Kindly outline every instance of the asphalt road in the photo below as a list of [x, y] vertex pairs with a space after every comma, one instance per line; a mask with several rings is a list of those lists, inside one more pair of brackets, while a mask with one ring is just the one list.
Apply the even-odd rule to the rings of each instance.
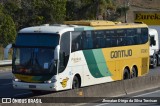
[[159, 74], [160, 76], [160, 66], [154, 69], [150, 69], [149, 73], [147, 74], [150, 75], [158, 75]]
[[[111, 98], [110, 100], [116, 100], [119, 102], [120, 102], [122, 103], [117, 103], [117, 102], [113, 103], [109, 103], [108, 101], [105, 103], [105, 100], [108, 100], [110, 99], [100, 100], [102, 101], [97, 101], [97, 103], [89, 103], [79, 104], [76, 106], [160, 106], [160, 89], [154, 89], [156, 90], [152, 90], [145, 92], [147, 91], [139, 93], [132, 95], [127, 95], [127, 97], [123, 98], [122, 97], [118, 98]], [[152, 103], [149, 101], [152, 100]]]
[[8, 71], [6, 72], [0, 72], [0, 98], [5, 97], [19, 97], [23, 96], [21, 97], [29, 96], [33, 95], [32, 92], [31, 92], [28, 90], [19, 90], [13, 89], [12, 84], [12, 80], [13, 76], [11, 72], [12, 71]]
[[[12, 97], [10, 98], [17, 97], [30, 97], [34, 96], [31, 91], [27, 90], [22, 90], [20, 89], [16, 90], [18, 89], [13, 89], [12, 84], [12, 80], [13, 76], [11, 72], [12, 71], [2, 72], [0, 70], [0, 98], [5, 97]], [[148, 75], [155, 75], [160, 74], [160, 67], [158, 67], [154, 69], [150, 69], [150, 71]]]

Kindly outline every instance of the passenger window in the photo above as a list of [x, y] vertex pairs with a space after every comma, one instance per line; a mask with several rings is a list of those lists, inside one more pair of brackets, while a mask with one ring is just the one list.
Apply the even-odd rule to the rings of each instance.
[[86, 49], [92, 49], [93, 48], [93, 44], [91, 31], [84, 31], [82, 35], [83, 37], [83, 47], [84, 51]]
[[146, 43], [148, 40], [148, 29], [146, 28], [142, 28], [141, 31], [141, 36], [143, 37], [142, 42], [142, 43]]
[[93, 48], [93, 44], [92, 35], [91, 31], [86, 31], [86, 37], [85, 42], [87, 46], [87, 49], [92, 49]]
[[77, 32], [79, 31], [76, 32], [72, 32], [72, 52], [80, 50], [82, 50], [82, 40], [83, 42], [82, 36], [82, 32]]
[[148, 29], [146, 28], [136, 28], [132, 29], [124, 29], [106, 30], [100, 30], [90, 31], [76, 32], [72, 32], [72, 52], [79, 50], [93, 49], [109, 47], [114, 47], [130, 45], [136, 45], [146, 43], [148, 40]]
[[121, 29], [119, 30], [117, 30], [117, 46], [125, 46], [126, 44], [126, 38], [125, 40], [126, 37], [125, 30]]

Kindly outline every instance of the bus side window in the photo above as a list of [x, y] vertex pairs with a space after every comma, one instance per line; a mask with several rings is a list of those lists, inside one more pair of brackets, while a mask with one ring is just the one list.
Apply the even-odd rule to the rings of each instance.
[[98, 43], [100, 48], [104, 48], [105, 46], [105, 37], [106, 39], [104, 31], [99, 31], [98, 35], [99, 39], [98, 37]]
[[105, 40], [105, 47], [112, 47], [112, 36], [111, 31], [107, 30], [106, 32], [105, 30], [105, 38], [104, 36]]
[[125, 36], [126, 38], [125, 30], [124, 29], [121, 29], [117, 30], [117, 46], [125, 46], [126, 45], [126, 41]]
[[135, 38], [134, 38], [136, 42], [136, 44], [142, 44], [141, 31], [140, 27], [139, 29], [136, 29], [136, 31]]
[[97, 36], [97, 32], [95, 31], [91, 32], [93, 33], [93, 49], [96, 49], [99, 45], [98, 46]]
[[67, 65], [69, 59], [70, 49], [70, 32], [65, 32], [67, 33], [62, 34], [60, 44], [60, 62], [59, 69], [59, 73], [63, 72]]
[[91, 31], [85, 31], [82, 33], [83, 39], [83, 47], [84, 51], [86, 49], [92, 49], [93, 47], [92, 35]]
[[126, 39], [124, 37], [120, 37], [119, 39], [118, 37], [118, 46], [125, 46], [126, 44]]
[[105, 31], [105, 47], [111, 47], [111, 36], [109, 32], [110, 31]]
[[93, 36], [92, 38], [92, 32], [91, 31], [87, 31], [86, 34], [88, 41], [88, 48], [91, 49], [93, 48], [93, 38], [92, 40]]
[[111, 39], [111, 43], [112, 47], [117, 47], [118, 45], [117, 46], [118, 40], [118, 38], [115, 31], [113, 29], [111, 32], [110, 30]]
[[106, 33], [105, 35], [104, 31], [100, 30], [98, 31], [92, 31], [92, 37], [93, 35], [92, 39], [93, 37], [92, 43], [93, 41], [93, 49], [99, 48], [103, 48], [106, 47]]
[[117, 37], [111, 37], [111, 47], [117, 47]]
[[148, 40], [148, 29], [146, 28], [142, 28], [141, 31], [142, 43], [146, 43]]
[[136, 44], [134, 39], [135, 33], [134, 29], [127, 29], [126, 32], [127, 36], [126, 34], [127, 44], [128, 45], [132, 45]]
[[83, 41], [81, 33], [83, 32], [77, 32], [79, 31], [75, 32], [72, 32], [72, 44], [71, 48], [73, 48], [71, 50], [72, 52], [80, 50], [82, 50], [82, 41]]

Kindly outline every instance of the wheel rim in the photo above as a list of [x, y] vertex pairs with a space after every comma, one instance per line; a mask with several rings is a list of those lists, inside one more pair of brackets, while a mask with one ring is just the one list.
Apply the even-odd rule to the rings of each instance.
[[132, 78], [138, 77], [137, 76], [137, 74], [135, 68], [133, 66], [132, 71]]
[[129, 79], [128, 77], [128, 73], [126, 71], [124, 75], [124, 80]]
[[153, 66], [156, 67], [157, 65], [157, 60], [155, 56], [154, 58], [154, 62]]

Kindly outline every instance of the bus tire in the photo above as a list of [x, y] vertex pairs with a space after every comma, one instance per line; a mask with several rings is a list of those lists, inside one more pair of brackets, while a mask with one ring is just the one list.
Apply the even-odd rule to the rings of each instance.
[[157, 62], [158, 64], [157, 57], [155, 54], [153, 57], [153, 63], [152, 68], [156, 68], [158, 66]]
[[137, 77], [138, 74], [137, 71], [135, 67], [132, 67], [132, 73], [131, 78], [133, 78]]
[[80, 82], [77, 76], [74, 76], [72, 84], [72, 89], [75, 89], [80, 88]]
[[124, 70], [123, 79], [124, 80], [130, 79], [130, 76], [129, 71], [126, 67]]

